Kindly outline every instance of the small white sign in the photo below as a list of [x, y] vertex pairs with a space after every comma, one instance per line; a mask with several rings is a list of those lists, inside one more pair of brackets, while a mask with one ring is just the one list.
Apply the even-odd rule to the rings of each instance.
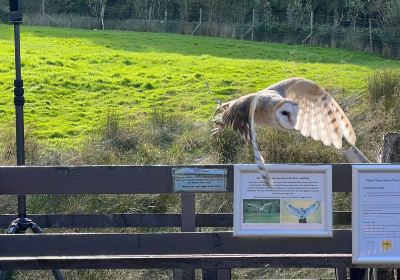
[[400, 264], [400, 165], [353, 165], [352, 215], [352, 248], [352, 257], [353, 263], [362, 264]]
[[214, 169], [192, 168], [173, 168], [172, 172], [173, 180], [173, 186], [175, 192], [222, 192], [226, 191], [226, 185], [227, 169]]
[[234, 236], [308, 236], [323, 237], [332, 236], [332, 167], [328, 165], [309, 166], [305, 165], [268, 165], [272, 178], [273, 184], [271, 188], [266, 186], [259, 172], [257, 165], [235, 165], [234, 173]]

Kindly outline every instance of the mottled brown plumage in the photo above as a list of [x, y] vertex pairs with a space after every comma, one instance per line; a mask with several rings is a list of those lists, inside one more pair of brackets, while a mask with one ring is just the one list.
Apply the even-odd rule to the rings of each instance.
[[218, 107], [216, 112], [214, 121], [216, 126], [215, 131], [216, 132], [220, 131], [227, 126], [232, 126], [234, 130], [238, 132], [246, 141], [250, 141], [249, 126], [249, 117], [250, 103], [254, 98], [256, 94], [248, 94], [250, 95], [243, 96], [231, 101], [224, 103]]

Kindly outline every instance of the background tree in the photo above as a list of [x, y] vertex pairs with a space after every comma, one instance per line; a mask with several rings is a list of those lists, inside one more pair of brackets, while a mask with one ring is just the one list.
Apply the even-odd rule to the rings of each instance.
[[347, 15], [348, 19], [352, 22], [353, 28], [353, 32], [355, 35], [356, 31], [356, 25], [357, 19], [364, 9], [365, 8], [365, 4], [360, 0], [345, 0], [345, 10], [347, 11]]
[[291, 0], [288, 2], [287, 9], [287, 20], [289, 25], [299, 25], [304, 24], [305, 18], [305, 10], [304, 8], [301, 0]]

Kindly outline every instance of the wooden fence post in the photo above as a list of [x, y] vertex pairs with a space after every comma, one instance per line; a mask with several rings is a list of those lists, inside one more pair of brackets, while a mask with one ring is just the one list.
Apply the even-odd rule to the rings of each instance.
[[382, 149], [379, 156], [378, 156], [381, 163], [400, 163], [400, 133], [389, 133], [384, 136], [383, 145]]
[[351, 268], [350, 271], [350, 279], [353, 280], [367, 280], [368, 278], [368, 269]]
[[197, 26], [195, 28], [192, 33], [192, 36], [197, 32], [200, 27], [202, 23], [202, 8], [200, 8], [199, 15], [199, 22]]
[[101, 18], [102, 30], [106, 29], [105, 28], [104, 22], [105, 8], [105, 4], [102, 4], [100, 14]]
[[347, 268], [344, 266], [340, 267], [337, 267], [336, 270], [337, 275], [336, 279], [341, 280], [346, 280], [347, 278]]
[[231, 278], [231, 269], [203, 269], [202, 272], [202, 279], [205, 280], [230, 280]]
[[253, 7], [252, 16], [252, 27], [251, 40], [254, 40], [254, 35], [255, 19], [255, 10]]
[[255, 9], [253, 9], [252, 20], [252, 24], [250, 28], [245, 32], [241, 35], [241, 39], [243, 40], [246, 35], [247, 37], [247, 35], [251, 30], [251, 40], [255, 39], [254, 38], [254, 32], [255, 24], [254, 26], [255, 20]]
[[150, 22], [152, 18], [152, 6], [150, 6], [148, 16], [148, 21]]
[[[370, 50], [371, 54], [373, 51], [373, 47], [372, 32], [371, 14], [371, 11], [369, 14], [369, 19], [368, 17], [369, 23], [369, 36]], [[366, 1], [368, 2], [368, 6], [370, 1], [370, 0]]]
[[[350, 163], [366, 163], [370, 162], [366, 157], [357, 147], [353, 146], [352, 147], [344, 152], [343, 155], [346, 161]], [[368, 270], [366, 269], [351, 268], [350, 271], [350, 279], [353, 280], [364, 280], [368, 279]]]
[[[379, 156], [378, 156], [380, 163], [400, 163], [400, 133], [389, 133], [384, 135], [383, 146]], [[373, 280], [383, 279], [392, 280], [396, 279], [395, 274], [396, 274], [395, 269], [379, 269], [375, 268], [377, 269], [373, 269]]]
[[[195, 232], [195, 193], [181, 193], [181, 232]], [[173, 280], [195, 280], [195, 269], [180, 270], [176, 269], [173, 272]]]

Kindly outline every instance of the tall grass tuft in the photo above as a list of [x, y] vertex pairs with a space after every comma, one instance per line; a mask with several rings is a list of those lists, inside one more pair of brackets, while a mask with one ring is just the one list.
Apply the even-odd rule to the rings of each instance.
[[100, 139], [104, 146], [110, 148], [116, 149], [120, 151], [124, 151], [135, 150], [138, 144], [138, 138], [136, 134], [132, 133], [132, 130], [129, 124], [126, 122], [121, 121], [120, 115], [117, 112], [113, 111], [107, 114], [105, 123], [104, 124], [100, 131]]
[[[10, 123], [9, 125], [4, 125], [0, 130], [0, 165], [16, 165], [16, 141], [15, 128], [13, 128], [13, 124]], [[25, 131], [25, 145], [24, 145], [26, 165], [30, 165], [37, 164], [39, 160], [40, 148], [37, 138], [33, 135], [31, 127], [27, 127]]]
[[332, 147], [328, 147], [324, 145], [319, 141], [315, 141], [310, 138], [306, 138], [296, 131], [284, 131], [272, 129], [259, 128], [258, 139], [259, 148], [267, 163], [327, 163], [340, 162], [342, 161], [342, 157], [339, 151]]
[[165, 149], [170, 147], [175, 140], [183, 133], [185, 125], [185, 120], [174, 115], [168, 113], [161, 109], [157, 108], [153, 108], [153, 110], [150, 114], [148, 122], [144, 124], [145, 129], [145, 133], [142, 135], [146, 138], [142, 140], [144, 140], [148, 143], [152, 143], [153, 145], [158, 146]]
[[400, 92], [400, 71], [388, 69], [383, 70], [376, 70], [371, 73], [367, 78], [367, 84], [369, 99], [372, 105], [373, 105], [382, 100], [386, 109], [392, 108], [395, 102], [395, 98]]
[[231, 129], [225, 129], [215, 135], [211, 140], [210, 147], [211, 145], [211, 151], [216, 154], [219, 161], [219, 163], [227, 164], [228, 163], [234, 163], [238, 161], [245, 143], [238, 133]]

